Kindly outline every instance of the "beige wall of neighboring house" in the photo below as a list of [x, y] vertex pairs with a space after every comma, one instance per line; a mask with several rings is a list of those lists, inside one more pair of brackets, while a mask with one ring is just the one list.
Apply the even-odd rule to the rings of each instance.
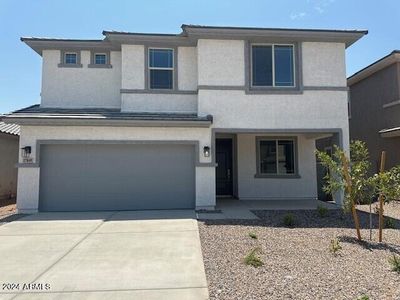
[[15, 197], [17, 190], [17, 170], [16, 165], [18, 161], [19, 137], [14, 135], [7, 134], [0, 132], [0, 199], [4, 199], [9, 198], [10, 195]]

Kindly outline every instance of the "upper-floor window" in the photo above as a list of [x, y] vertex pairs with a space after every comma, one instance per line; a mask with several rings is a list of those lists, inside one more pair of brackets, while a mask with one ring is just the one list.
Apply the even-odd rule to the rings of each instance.
[[251, 85], [254, 87], [295, 87], [294, 58], [294, 45], [280, 45], [274, 44], [270, 45], [260, 44], [253, 44], [251, 51], [251, 66], [252, 70], [251, 75]]
[[95, 50], [91, 50], [90, 57], [90, 64], [88, 64], [88, 68], [112, 68], [112, 66], [110, 62], [111, 60], [111, 55], [110, 51], [106, 49], [105, 50], [93, 49]]
[[57, 67], [65, 67], [78, 68], [82, 67], [80, 51], [73, 49], [64, 49], [60, 50], [60, 62]]
[[64, 54], [64, 63], [67, 64], [74, 64], [74, 65], [78, 63], [77, 60], [77, 53], [67, 52], [65, 53]]
[[174, 57], [173, 49], [168, 49], [150, 48], [148, 55], [149, 81], [149, 85], [150, 89], [173, 89]]
[[107, 64], [107, 55], [104, 53], [95, 53], [94, 62], [97, 65], [103, 65]]

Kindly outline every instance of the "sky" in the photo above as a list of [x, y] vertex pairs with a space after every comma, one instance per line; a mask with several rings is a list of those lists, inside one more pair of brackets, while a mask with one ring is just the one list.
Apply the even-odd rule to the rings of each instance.
[[137, 1], [70, 0], [66, 1], [50, 0], [0, 0], [0, 56], [2, 60], [0, 67], [0, 113], [5, 113], [40, 102], [41, 74], [41, 57], [26, 45], [19, 40], [22, 36], [94, 39], [102, 39], [102, 30], [112, 30], [161, 33], [179, 33], [181, 24], [189, 24], [223, 26], [341, 29], [368, 29], [370, 33], [346, 50], [346, 63], [348, 76], [400, 47], [400, 2], [396, 0], [281, 0], [277, 1], [257, 0], [238, 1], [234, 0], [145, 0]]

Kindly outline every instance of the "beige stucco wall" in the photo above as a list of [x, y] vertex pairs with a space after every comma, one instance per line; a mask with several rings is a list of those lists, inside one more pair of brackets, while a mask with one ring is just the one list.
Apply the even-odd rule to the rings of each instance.
[[[245, 41], [229, 40], [206, 40], [202, 39], [198, 41], [197, 53], [198, 51], [198, 77], [199, 85], [241, 86], [245, 84]], [[301, 49], [300, 65], [302, 69], [303, 84], [306, 86], [337, 86], [346, 87], [345, 58], [345, 43], [313, 42], [304, 42], [299, 44]]]
[[[315, 139], [308, 139], [303, 135], [297, 135], [298, 159], [298, 169], [300, 178], [255, 178], [256, 170], [256, 136], [269, 136], [265, 134], [237, 134], [237, 140], [238, 162], [238, 195], [240, 200], [275, 199], [304, 199], [317, 198], [316, 164], [315, 153]], [[272, 136], [286, 136], [281, 134], [275, 134]]]
[[[167, 112], [196, 113], [197, 109], [197, 94], [154, 93], [143, 93], [137, 91], [134, 93], [125, 93], [121, 94], [121, 110], [129, 112]], [[122, 45], [122, 88], [129, 90], [140, 90], [145, 88], [145, 47], [142, 45]], [[197, 51], [195, 47], [177, 47], [177, 71], [177, 87], [179, 91], [197, 91]]]
[[144, 89], [145, 85], [144, 70], [144, 61], [145, 47], [142, 45], [121, 45], [122, 61], [122, 69], [121, 67], [122, 75], [122, 88], [127, 89]]
[[17, 191], [17, 170], [15, 165], [18, 161], [18, 157], [19, 141], [18, 136], [0, 133], [0, 199], [8, 198], [10, 194], [15, 196]]
[[[166, 111], [183, 112], [196, 110], [197, 100], [194, 95], [160, 94], [135, 93], [120, 95], [120, 89], [127, 89], [140, 90], [145, 88], [145, 45], [121, 45], [121, 52], [111, 51], [111, 69], [88, 68], [87, 65], [90, 61], [90, 51], [81, 51], [81, 58], [82, 68], [59, 68], [60, 56], [60, 50], [44, 50], [43, 55], [42, 107], [109, 107], [120, 108], [124, 111]], [[178, 90], [185, 91], [196, 91], [198, 85], [224, 86], [241, 87], [245, 85], [245, 41], [237, 40], [211, 40], [199, 39], [197, 47], [177, 47], [177, 60]], [[307, 87], [346, 87], [345, 64], [345, 45], [341, 43], [304, 42], [299, 44], [302, 49], [301, 61], [303, 84]], [[334, 102], [338, 97], [347, 99], [345, 92], [323, 91], [306, 91], [296, 95], [291, 94], [247, 95], [246, 101], [251, 101], [251, 107], [258, 111], [265, 109], [265, 103], [269, 103], [275, 99], [280, 103], [284, 99], [282, 105], [274, 106], [268, 106], [268, 112], [272, 114], [279, 114], [283, 107], [287, 109], [287, 98], [297, 106], [299, 101], [303, 98], [301, 107], [308, 108], [316, 104], [314, 100], [317, 96]], [[200, 90], [198, 107], [201, 114], [212, 114], [214, 110], [209, 108], [207, 103], [210, 91]], [[242, 91], [220, 90], [218, 95], [225, 99], [234, 95], [237, 101], [236, 95]], [[235, 102], [228, 109], [235, 115], [242, 111], [242, 105]]]
[[81, 58], [82, 68], [58, 67], [60, 60], [60, 50], [44, 50], [43, 55], [42, 78], [41, 105], [44, 107], [59, 107], [70, 108], [93, 107], [120, 108], [121, 68], [121, 52], [116, 51], [112, 51], [110, 55], [112, 68], [87, 68], [90, 63], [90, 51], [81, 51]]
[[197, 94], [139, 94], [135, 93], [133, 94], [121, 94], [121, 110], [125, 112], [163, 112], [172, 113], [176, 112], [183, 113], [197, 113]]
[[212, 114], [214, 118], [213, 126], [217, 128], [260, 128], [265, 129], [316, 128], [347, 128], [348, 124], [347, 103], [347, 91], [306, 91], [302, 94], [286, 94], [246, 95], [244, 91], [200, 90], [198, 98], [199, 106], [198, 111], [200, 115]]
[[244, 57], [244, 41], [236, 40], [207, 40], [199, 39], [197, 48], [198, 58], [198, 79], [199, 85], [215, 85], [238, 86], [242, 86], [245, 84]]
[[188, 90], [193, 91], [197, 90], [197, 77], [198, 73], [197, 68], [197, 47], [178, 47], [178, 90]]
[[302, 52], [303, 60], [302, 58], [303, 74], [303, 84], [306, 86], [347, 86], [346, 78], [345, 55], [345, 45], [342, 43], [331, 43], [309, 42], [304, 42], [302, 45]]
[[[211, 163], [211, 157], [204, 157], [202, 150], [204, 146], [211, 146], [211, 132], [209, 128], [178, 128], [166, 127], [162, 128], [154, 127], [96, 127], [84, 126], [80, 127], [68, 126], [23, 126], [21, 132], [21, 139], [20, 143], [21, 147], [27, 146], [32, 146], [32, 157], [36, 164], [37, 140], [77, 140], [130, 141], [140, 140], [151, 141], [199, 141], [199, 161], [202, 163]], [[17, 202], [17, 206], [20, 212], [37, 210], [39, 198], [40, 163], [38, 167], [19, 167], [19, 182]], [[211, 166], [196, 166], [196, 206], [213, 206], [215, 203], [215, 167]]]

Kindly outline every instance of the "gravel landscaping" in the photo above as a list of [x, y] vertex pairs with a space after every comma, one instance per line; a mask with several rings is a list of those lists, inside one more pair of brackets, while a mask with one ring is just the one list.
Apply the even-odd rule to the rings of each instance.
[[[329, 210], [324, 218], [315, 211], [252, 211], [262, 220], [201, 220], [199, 224], [204, 260], [211, 299], [350, 299], [354, 300], [366, 295], [371, 299], [400, 299], [400, 274], [392, 271], [388, 259], [395, 254], [400, 255], [400, 202], [395, 202], [385, 206], [385, 215], [392, 217], [396, 229], [384, 229], [384, 244], [377, 243], [377, 230], [373, 229], [373, 240], [369, 242], [369, 215], [362, 211], [369, 211], [369, 206], [360, 206], [359, 214], [362, 225], [362, 235], [365, 241], [361, 244], [357, 240], [351, 216], [343, 214], [341, 210]], [[257, 254], [264, 264], [258, 268], [244, 264], [244, 257], [257, 247]], [[331, 240], [336, 237], [339, 239], [341, 248], [335, 255], [330, 250]], [[283, 219], [289, 212], [294, 217], [294, 228], [287, 228], [283, 223]], [[377, 228], [378, 220], [375, 213], [372, 225]]]

